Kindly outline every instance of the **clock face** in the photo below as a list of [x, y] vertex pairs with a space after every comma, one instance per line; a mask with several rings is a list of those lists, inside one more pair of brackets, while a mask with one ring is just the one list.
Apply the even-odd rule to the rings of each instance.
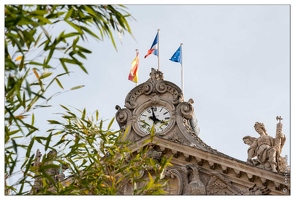
[[149, 134], [153, 125], [154, 125], [155, 134], [156, 133], [160, 133], [167, 129], [169, 126], [171, 122], [171, 114], [168, 109], [164, 106], [158, 105], [154, 105], [156, 106], [151, 106], [143, 110], [139, 116], [137, 122], [139, 127], [144, 133]]

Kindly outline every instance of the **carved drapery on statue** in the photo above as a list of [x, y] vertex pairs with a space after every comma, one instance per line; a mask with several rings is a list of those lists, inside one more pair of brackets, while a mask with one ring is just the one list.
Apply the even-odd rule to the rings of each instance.
[[243, 139], [244, 143], [249, 145], [247, 162], [253, 165], [267, 170], [271, 170], [272, 172], [276, 172], [285, 173], [288, 169], [284, 158], [280, 156], [284, 143], [285, 145], [286, 137], [282, 132], [282, 128], [281, 117], [277, 117], [276, 119], [279, 120], [277, 127], [276, 134], [275, 138], [267, 134], [264, 124], [259, 122], [255, 122], [254, 128], [259, 135], [261, 136], [257, 138], [249, 136], [245, 136]]

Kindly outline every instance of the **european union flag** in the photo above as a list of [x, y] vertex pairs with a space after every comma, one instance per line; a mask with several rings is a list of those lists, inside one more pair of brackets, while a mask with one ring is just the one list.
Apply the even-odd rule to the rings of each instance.
[[181, 54], [182, 51], [181, 46], [180, 46], [169, 60], [170, 60], [174, 62], [180, 62], [178, 63], [182, 64], [182, 52]]

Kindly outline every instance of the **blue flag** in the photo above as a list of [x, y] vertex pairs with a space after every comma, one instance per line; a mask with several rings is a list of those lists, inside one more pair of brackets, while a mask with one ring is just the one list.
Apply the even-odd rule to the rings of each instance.
[[174, 62], [180, 62], [178, 63], [182, 64], [182, 53], [181, 46], [180, 46], [169, 60], [170, 60]]

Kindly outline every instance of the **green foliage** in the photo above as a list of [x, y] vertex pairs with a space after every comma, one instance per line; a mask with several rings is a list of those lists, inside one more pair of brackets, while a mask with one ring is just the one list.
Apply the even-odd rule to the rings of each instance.
[[[33, 162], [33, 156], [32, 152], [36, 144], [45, 145], [45, 150], [50, 149], [50, 141], [53, 135], [46, 137], [39, 137], [35, 136], [39, 128], [34, 125], [35, 119], [34, 112], [36, 108], [50, 107], [48, 101], [60, 92], [53, 94], [47, 94], [52, 85], [56, 83], [63, 91], [67, 91], [62, 84], [61, 77], [70, 73], [69, 67], [73, 65], [79, 67], [84, 73], [88, 73], [83, 63], [87, 56], [91, 51], [82, 46], [81, 42], [86, 41], [88, 37], [92, 37], [101, 42], [105, 36], [109, 37], [116, 49], [112, 31], [132, 33], [127, 21], [131, 16], [125, 11], [125, 7], [121, 5], [116, 6], [108, 5], [5, 5], [5, 25], [4, 29], [5, 35], [4, 41], [5, 47], [5, 76], [4, 80], [5, 96], [5, 104], [4, 108], [5, 120], [5, 178], [8, 179], [17, 173], [21, 173], [22, 177], [14, 183], [9, 183], [5, 182], [5, 194], [25, 194], [24, 185], [30, 183], [28, 171]], [[50, 32], [56, 25], [61, 25], [71, 31]], [[24, 160], [19, 160], [19, 153], [25, 151], [25, 156]], [[22, 144], [17, 141], [31, 140], [29, 144]], [[60, 73], [56, 70], [60, 65], [64, 72]], [[75, 86], [68, 90], [78, 89], [84, 86]], [[21, 165], [21, 169], [17, 169], [16, 165]], [[46, 103], [39, 104], [41, 101]]]
[[[165, 169], [169, 164], [169, 159], [155, 160], [149, 157], [150, 144], [155, 136], [152, 129], [151, 138], [147, 139], [143, 148], [134, 150], [127, 141], [123, 142], [126, 134], [111, 130], [113, 118], [104, 131], [103, 121], [99, 119], [99, 114], [96, 110], [93, 116], [88, 117], [85, 109], [77, 113], [60, 104], [65, 113], [61, 115], [63, 120], [45, 120], [44, 123], [50, 123], [54, 128], [49, 129], [47, 136], [38, 136], [34, 113], [35, 109], [50, 107], [48, 102], [60, 92], [48, 95], [49, 88], [56, 84], [63, 92], [81, 89], [84, 85], [74, 86], [67, 90], [63, 86], [61, 78], [70, 73], [69, 67], [76, 64], [84, 73], [88, 73], [83, 63], [91, 51], [81, 45], [89, 36], [100, 42], [107, 35], [116, 49], [112, 31], [132, 33], [127, 21], [131, 16], [124, 10], [125, 6], [99, 5], [5, 5], [5, 144], [5, 180], [9, 179], [16, 174], [21, 174], [20, 178], [15, 182], [5, 181], [5, 194], [41, 194], [77, 195], [92, 194], [104, 195], [109, 194], [121, 194], [124, 185], [129, 184], [133, 194], [165, 194], [163, 187], [166, 183], [162, 176]], [[50, 33], [58, 23], [68, 27], [69, 32], [65, 31]], [[64, 171], [67, 177], [64, 181], [56, 181], [63, 179], [61, 171]], [[63, 72], [58, 74], [56, 69], [61, 66]], [[37, 146], [43, 148], [34, 155]], [[20, 151], [24, 153], [24, 159], [19, 158]], [[30, 141], [22, 144], [18, 141]], [[46, 154], [41, 156], [41, 150]], [[28, 192], [28, 186], [33, 189]]]
[[[62, 106], [65, 112], [61, 117], [65, 119], [58, 122], [54, 120], [48, 120], [48, 122], [54, 125], [59, 124], [55, 128], [49, 130], [50, 135], [60, 135], [60, 140], [52, 147], [62, 149], [54, 160], [58, 163], [67, 166], [67, 170], [68, 178], [63, 181], [62, 184], [56, 184], [47, 178], [41, 188], [40, 186], [35, 194], [61, 194], [70, 195], [74, 194], [81, 195], [93, 194], [98, 195], [113, 195], [122, 193], [123, 187], [128, 184], [134, 189], [132, 194], [165, 194], [163, 188], [166, 182], [161, 176], [166, 168], [169, 164], [169, 160], [163, 156], [160, 162], [149, 157], [150, 144], [133, 152], [129, 147], [130, 144], [126, 141], [122, 141], [121, 134], [119, 131], [113, 131], [109, 128], [112, 126], [113, 120], [108, 124], [106, 131], [102, 129], [103, 120], [98, 120], [96, 116], [85, 117], [86, 110], [80, 111], [79, 115], [72, 112], [69, 108]], [[44, 161], [34, 170], [43, 173], [44, 178], [44, 171]]]

